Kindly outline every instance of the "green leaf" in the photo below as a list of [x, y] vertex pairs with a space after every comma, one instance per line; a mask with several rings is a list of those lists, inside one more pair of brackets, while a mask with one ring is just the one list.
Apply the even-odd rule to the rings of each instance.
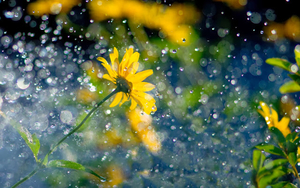
[[28, 146], [31, 150], [33, 154], [36, 161], [37, 162], [39, 162], [38, 157], [39, 150], [40, 148], [40, 144], [39, 140], [35, 134], [32, 135], [28, 130], [19, 123], [11, 119], [6, 117], [4, 113], [1, 110], [0, 112], [0, 116], [1, 114], [4, 118], [8, 119], [13, 128], [18, 132]]
[[275, 184], [272, 184], [271, 187], [274, 188], [283, 188], [287, 186], [287, 188], [289, 184], [292, 184], [290, 182], [286, 181], [282, 181]]
[[259, 187], [265, 187], [269, 185], [275, 184], [278, 179], [284, 175], [289, 174], [287, 173], [291, 173], [291, 170], [282, 166], [280, 166], [275, 169], [271, 171], [268, 171], [268, 174], [266, 174], [260, 178], [258, 183]]
[[283, 84], [279, 89], [280, 93], [284, 94], [289, 93], [299, 92], [300, 91], [300, 87], [296, 82], [292, 80], [293, 81], [289, 81]]
[[90, 169], [89, 169], [78, 163], [70, 161], [62, 160], [52, 160], [48, 162], [47, 167], [53, 167], [64, 168], [68, 168], [76, 170], [84, 171], [93, 175], [97, 177], [102, 180], [106, 181], [106, 178], [105, 178], [101, 176], [100, 176], [96, 173]]
[[254, 146], [258, 149], [269, 153], [272, 154], [280, 156], [285, 157], [285, 155], [283, 151], [279, 148], [269, 144], [261, 143], [261, 144]]
[[[300, 141], [300, 137], [297, 138], [292, 141], [297, 147], [300, 143], [299, 144]], [[298, 136], [298, 133], [296, 131], [297, 134], [296, 135]]]
[[299, 76], [295, 74], [289, 74], [289, 77], [299, 85], [300, 85], [300, 76]]
[[297, 153], [296, 152], [292, 152], [288, 154], [289, 163], [293, 166], [295, 166], [295, 165], [297, 162]]
[[295, 184], [290, 183], [286, 184], [283, 188], [297, 188], [297, 186], [293, 185]]
[[291, 71], [291, 67], [293, 64], [288, 61], [284, 59], [276, 58], [270, 58], [266, 60], [266, 64], [267, 63], [271, 65], [276, 66], [288, 71]]
[[295, 49], [294, 47], [295, 59], [297, 63], [298, 67], [300, 67], [300, 45], [296, 45]]
[[272, 127], [268, 130], [274, 134], [275, 134], [276, 138], [277, 138], [278, 142], [282, 144], [285, 143], [286, 139], [282, 133], [279, 129], [275, 127]]
[[295, 142], [295, 138], [297, 137], [299, 133], [297, 132], [293, 132], [291, 133], [286, 136], [286, 140], [288, 141]]
[[256, 171], [258, 171], [262, 166], [266, 158], [266, 156], [259, 150], [254, 150], [253, 153], [253, 166]]
[[295, 143], [288, 141], [287, 140], [286, 145], [287, 152], [288, 154], [292, 152], [298, 153], [297, 152], [297, 147], [296, 143]]
[[270, 173], [270, 171], [283, 165], [289, 161], [286, 159], [275, 159], [277, 160], [273, 160], [264, 165], [258, 172], [258, 175], [256, 176], [260, 177], [264, 176], [266, 173]]

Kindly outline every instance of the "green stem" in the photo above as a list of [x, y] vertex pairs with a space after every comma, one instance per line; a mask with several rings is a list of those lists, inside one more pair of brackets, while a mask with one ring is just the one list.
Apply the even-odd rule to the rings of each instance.
[[43, 161], [42, 165], [37, 165], [39, 166], [28, 175], [11, 187], [14, 188], [18, 186], [22, 183], [29, 179], [31, 177], [36, 173], [42, 168], [46, 166], [47, 161], [44, 160], [48, 160], [48, 156], [66, 139], [67, 138], [79, 129], [93, 113], [96, 109], [112, 96], [120, 91], [120, 89], [118, 86], [115, 90], [108, 95], [102, 100], [97, 104], [94, 107], [80, 123], [70, 132], [59, 141], [46, 155], [42, 161]]
[[76, 127], [70, 132], [59, 141], [46, 155], [43, 160], [44, 162], [44, 159], [48, 158], [48, 157], [62, 142], [71, 135], [79, 129], [93, 113], [99, 106], [115, 94], [121, 90], [118, 88], [115, 89], [115, 90], [108, 95], [102, 100], [97, 104], [94, 107], [87, 115], [79, 124], [77, 127]]
[[294, 171], [296, 177], [299, 181], [300, 183], [300, 179], [299, 174], [296, 167], [294, 166], [296, 165], [292, 165], [292, 167]]
[[37, 173], [40, 168], [41, 167], [38, 167], [29, 174], [21, 180], [12, 186], [12, 188], [14, 188], [18, 186], [27, 180], [35, 174]]

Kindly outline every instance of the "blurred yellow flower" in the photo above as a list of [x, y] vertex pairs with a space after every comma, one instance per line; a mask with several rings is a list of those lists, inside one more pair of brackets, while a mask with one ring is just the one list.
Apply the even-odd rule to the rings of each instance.
[[104, 187], [115, 187], [120, 184], [126, 179], [122, 169], [118, 166], [114, 164], [111, 165], [106, 168], [106, 172], [108, 181], [104, 183]]
[[257, 111], [264, 117], [267, 124], [269, 128], [274, 127], [275, 127], [280, 130], [285, 137], [289, 134], [292, 132], [288, 126], [288, 125], [290, 121], [291, 120], [287, 117], [283, 117], [279, 123], [278, 120], [278, 115], [276, 111], [272, 108], [269, 108], [264, 102], [260, 102], [260, 107], [261, 105], [262, 110], [258, 109]]
[[246, 4], [247, 6], [247, 0], [213, 0], [216, 1], [223, 2], [225, 3], [230, 7], [234, 9], [242, 9]]
[[274, 22], [264, 27], [264, 32], [269, 39], [269, 40], [274, 41], [285, 37], [295, 41], [300, 41], [300, 18], [297, 16], [292, 16], [284, 23], [278, 23]]
[[80, 103], [87, 104], [91, 104], [91, 102], [96, 101], [100, 100], [99, 99], [99, 95], [95, 92], [92, 92], [88, 89], [86, 88], [81, 89], [77, 90], [76, 94], [76, 98]]
[[200, 18], [200, 14], [194, 6], [179, 4], [174, 3], [170, 8], [169, 6], [155, 3], [146, 3], [138, 1], [112, 0], [95, 0], [89, 2], [88, 5], [91, 14], [91, 18], [95, 21], [101, 21], [112, 18], [118, 19], [125, 18], [129, 18], [133, 22], [137, 24], [141, 24], [151, 29], [156, 29], [161, 31], [164, 36], [169, 38], [169, 39], [182, 45], [188, 45], [191, 41], [189, 40], [192, 29], [188, 24], [194, 24]]
[[137, 108], [135, 110], [131, 110], [127, 115], [132, 129], [136, 132], [138, 136], [142, 141], [148, 150], [152, 152], [152, 153], [156, 153], [161, 150], [161, 143], [159, 138], [154, 128], [151, 124], [152, 123], [152, 119], [150, 115], [144, 114], [142, 113], [141, 109]]
[[293, 16], [291, 17], [285, 22], [284, 29], [285, 36], [291, 39], [296, 41], [300, 41], [300, 18], [297, 16]]
[[41, 16], [45, 14], [51, 14], [68, 13], [74, 6], [78, 5], [81, 1], [82, 0], [39, 0], [29, 4], [27, 8], [27, 12], [32, 15]]
[[98, 186], [99, 187], [109, 188], [114, 187], [120, 187], [117, 185], [119, 185], [124, 181], [126, 180], [126, 177], [121, 167], [120, 166], [116, 164], [111, 163], [107, 165], [104, 166], [106, 167], [102, 167], [99, 169], [93, 169], [97, 174], [101, 174], [103, 176], [107, 179], [105, 182], [100, 181], [100, 179], [93, 175], [89, 174], [87, 174], [87, 177], [95, 182]]
[[125, 131], [113, 128], [109, 130], [107, 130], [104, 134], [104, 135], [101, 134], [97, 139], [97, 146], [101, 149], [110, 149], [114, 148], [118, 145], [120, 145], [124, 147], [131, 147], [136, 145], [140, 143], [140, 141], [134, 134], [130, 129], [126, 130]]
[[120, 90], [116, 95], [114, 99], [110, 105], [110, 107], [115, 107], [118, 103], [120, 107], [125, 101], [131, 100], [131, 104], [130, 108], [131, 110], [135, 109], [138, 103], [142, 107], [144, 112], [148, 114], [156, 111], [155, 99], [150, 95], [144, 92], [154, 89], [155, 85], [142, 81], [154, 73], [151, 69], [136, 73], [139, 66], [138, 60], [139, 58], [139, 53], [137, 52], [133, 53], [133, 49], [129, 48], [126, 52], [120, 64], [119, 59], [118, 49], [114, 48], [114, 52], [110, 55], [111, 65], [109, 65], [107, 61], [102, 57], [98, 57], [97, 60], [101, 61], [103, 66], [107, 69], [108, 73], [103, 75], [103, 78], [108, 80], [114, 83]]

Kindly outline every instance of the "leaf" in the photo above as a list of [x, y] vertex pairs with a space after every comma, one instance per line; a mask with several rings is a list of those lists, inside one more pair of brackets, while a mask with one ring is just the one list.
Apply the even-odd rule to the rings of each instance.
[[289, 161], [286, 159], [275, 159], [277, 160], [273, 160], [264, 165], [258, 172], [257, 176], [260, 177], [264, 176], [266, 173], [270, 173], [270, 171], [274, 170], [272, 169], [278, 168], [278, 167], [283, 165]]
[[272, 154], [280, 156], [285, 157], [285, 155], [283, 151], [279, 148], [269, 144], [261, 143], [261, 144], [254, 146], [258, 149], [269, 153]]
[[293, 132], [291, 133], [286, 136], [286, 140], [288, 141], [295, 142], [296, 140], [295, 139], [298, 135], [300, 133], [296, 132]]
[[78, 163], [70, 161], [62, 160], [52, 160], [48, 162], [47, 167], [53, 167], [64, 168], [68, 168], [76, 170], [84, 171], [93, 175], [97, 177], [102, 180], [106, 181], [106, 178], [103, 177], [98, 175], [98, 174], [91, 170]]
[[291, 79], [294, 80], [300, 87], [300, 76], [295, 74], [288, 74]]
[[279, 182], [275, 184], [269, 185], [273, 188], [284, 188], [285, 186], [289, 186], [287, 185], [291, 183], [287, 181], [282, 181], [280, 182]]
[[270, 58], [266, 60], [266, 64], [267, 63], [271, 65], [276, 66], [288, 71], [291, 71], [291, 67], [293, 64], [288, 61], [284, 59], [276, 58]]
[[288, 154], [292, 152], [298, 153], [297, 152], [297, 147], [296, 143], [295, 143], [288, 141], [286, 142], [286, 146], [287, 154]]
[[300, 67], [300, 45], [296, 45], [294, 49], [295, 57], [296, 62], [297, 62], [298, 67]]
[[296, 152], [292, 152], [288, 154], [289, 163], [293, 166], [295, 166], [295, 165], [297, 162], [297, 156]]
[[292, 93], [300, 91], [300, 87], [296, 82], [292, 80], [293, 81], [289, 81], [283, 84], [279, 89], [280, 93], [284, 94], [288, 93]]
[[[292, 141], [296, 146], [298, 146], [300, 141], [300, 137], [297, 138]], [[298, 134], [297, 132], [294, 133], [297, 133], [296, 135], [298, 136]]]
[[266, 158], [266, 156], [259, 150], [254, 150], [253, 153], [253, 166], [256, 171], [258, 171], [262, 166]]
[[13, 128], [18, 132], [28, 146], [31, 150], [33, 154], [36, 161], [36, 162], [40, 161], [38, 159], [38, 155], [40, 147], [40, 143], [39, 140], [35, 134], [32, 135], [28, 130], [19, 123], [11, 119], [6, 117], [4, 113], [1, 110], [0, 112], [0, 116], [1, 114], [4, 118], [8, 119]]
[[275, 134], [276, 138], [277, 138], [278, 142], [282, 144], [285, 143], [286, 139], [282, 133], [279, 129], [275, 127], [272, 127], [268, 130], [274, 134]]
[[295, 184], [290, 183], [286, 184], [283, 188], [297, 188], [297, 186], [293, 185]]
[[272, 184], [276, 183], [277, 180], [284, 175], [287, 175], [285, 174], [291, 173], [291, 169], [288, 169], [282, 166], [280, 166], [275, 169], [271, 171], [270, 172], [269, 170], [267, 175], [265, 175], [259, 179], [258, 187], [265, 187]]

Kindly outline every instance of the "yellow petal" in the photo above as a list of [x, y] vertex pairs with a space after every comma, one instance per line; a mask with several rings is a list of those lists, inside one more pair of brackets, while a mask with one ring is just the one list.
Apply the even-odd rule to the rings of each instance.
[[131, 103], [130, 110], [132, 110], [136, 108], [137, 104], [137, 103], [134, 98], [131, 97]]
[[278, 127], [276, 128], [281, 127], [279, 128], [284, 129], [288, 128], [288, 123], [289, 125], [290, 119], [287, 117], [283, 117], [279, 123], [278, 122]]
[[128, 69], [129, 66], [128, 65], [129, 59], [130, 61], [130, 56], [132, 55], [133, 51], [133, 50], [134, 49], [130, 48], [127, 50], [126, 51], [125, 55], [124, 55], [119, 67], [119, 74], [122, 76], [124, 76], [124, 70]]
[[114, 52], [111, 54], [110, 55], [111, 62], [112, 66], [112, 70], [116, 71], [117, 72], [118, 72], [119, 66], [119, 59], [118, 61], [119, 56], [118, 52], [116, 48], [114, 48]]
[[128, 70], [125, 75], [125, 79], [126, 77], [127, 79], [133, 76], [133, 74], [134, 76], [137, 70], [138, 70], [139, 64], [138, 62], [133, 62], [129, 68], [128, 69]]
[[258, 109], [257, 108], [257, 112], [263, 117], [265, 117], [265, 114], [262, 110]]
[[271, 109], [271, 117], [275, 126], [276, 126], [276, 125], [278, 122], [278, 115], [276, 111], [272, 108]]
[[103, 76], [103, 80], [104, 79], [108, 80], [114, 83], [115, 85], [116, 83], [115, 79], [108, 75], [109, 74], [104, 74]]
[[122, 92], [118, 92], [115, 97], [111, 104], [110, 103], [110, 107], [114, 107], [115, 106], [121, 101], [122, 97]]
[[130, 82], [135, 83], [141, 82], [142, 81], [148, 77], [153, 74], [153, 70], [149, 69], [144, 71], [143, 71], [136, 74], [131, 77], [128, 78], [127, 76], [127, 78]]
[[131, 63], [138, 62], [140, 54], [138, 52], [134, 52], [136, 53], [133, 53], [129, 60], [129, 62], [127, 66], [129, 67], [133, 64]]
[[127, 95], [123, 93], [122, 92], [123, 98], [119, 105], [120, 106], [125, 102], [127, 101], [129, 97], [127, 96], [129, 95]]
[[133, 85], [133, 90], [141, 91], [145, 92], [146, 91], [150, 91], [155, 88], [155, 85], [152, 84], [147, 82], [140, 82]]
[[265, 117], [269, 117], [270, 115], [270, 110], [266, 103], [265, 103], [261, 101], [260, 104], [261, 107], [265, 115], [263, 116]]
[[144, 112], [148, 114], [149, 114], [153, 111], [154, 112], [156, 111], [155, 100], [152, 96], [146, 93], [134, 91], [132, 91], [131, 94], [132, 98], [135, 99], [138, 104], [142, 107]]
[[103, 57], [98, 57], [97, 60], [103, 62], [102, 65], [106, 68], [108, 72], [111, 77], [116, 78], [117, 75], [116, 72], [111, 69], [111, 67]]

